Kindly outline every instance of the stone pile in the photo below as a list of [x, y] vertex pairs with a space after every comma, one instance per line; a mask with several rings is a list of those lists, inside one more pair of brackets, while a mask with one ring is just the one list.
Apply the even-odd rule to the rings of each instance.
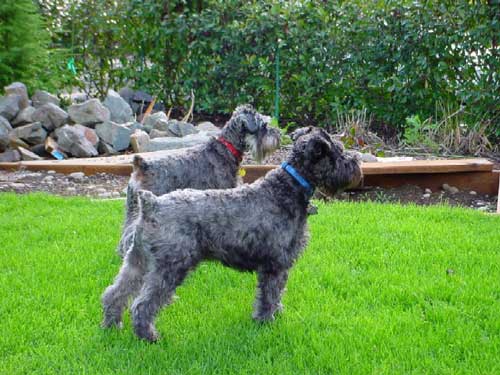
[[59, 98], [45, 91], [37, 90], [29, 99], [27, 87], [22, 83], [16, 82], [4, 88], [5, 95], [0, 97], [0, 162], [13, 162], [23, 160], [35, 160], [43, 158], [53, 158], [60, 155], [64, 157], [92, 157], [100, 155], [110, 155], [125, 151], [142, 152], [173, 149], [193, 146], [205, 142], [220, 133], [220, 129], [211, 123], [204, 122], [195, 126], [190, 123], [171, 119], [158, 107], [140, 123], [136, 121], [138, 113], [141, 117], [145, 105], [150, 103], [152, 98], [147, 94], [126, 89], [117, 92], [110, 90], [104, 101], [75, 94], [68, 97], [72, 104], [66, 108], [62, 106]]

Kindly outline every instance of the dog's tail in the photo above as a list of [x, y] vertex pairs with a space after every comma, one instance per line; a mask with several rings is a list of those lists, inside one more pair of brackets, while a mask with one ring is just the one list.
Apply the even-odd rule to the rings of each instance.
[[149, 217], [152, 212], [154, 212], [155, 207], [157, 204], [157, 198], [152, 192], [145, 190], [140, 190], [137, 192], [139, 204], [139, 209], [140, 217], [144, 218]]

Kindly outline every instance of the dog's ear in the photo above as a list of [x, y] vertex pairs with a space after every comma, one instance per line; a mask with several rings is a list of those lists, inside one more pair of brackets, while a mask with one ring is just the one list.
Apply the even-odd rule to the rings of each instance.
[[307, 126], [309, 127], [304, 127], [297, 129], [290, 134], [291, 139], [294, 141], [295, 141], [302, 136], [309, 133], [314, 129], [312, 126]]
[[138, 198], [140, 205], [140, 210], [143, 216], [144, 215], [152, 211], [154, 208], [156, 204], [156, 197], [152, 192], [145, 190], [140, 190], [136, 193], [138, 194]]
[[306, 148], [306, 152], [313, 161], [317, 161], [327, 155], [330, 151], [331, 145], [327, 141], [322, 138], [318, 137], [313, 137], [308, 141]]

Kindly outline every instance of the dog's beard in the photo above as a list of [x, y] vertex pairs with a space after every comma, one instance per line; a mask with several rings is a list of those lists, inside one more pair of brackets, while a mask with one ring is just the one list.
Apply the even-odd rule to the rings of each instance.
[[259, 132], [254, 135], [248, 134], [245, 138], [245, 140], [253, 158], [258, 163], [278, 149], [280, 145], [280, 135], [278, 131], [274, 132], [274, 131], [267, 130], [264, 135]]

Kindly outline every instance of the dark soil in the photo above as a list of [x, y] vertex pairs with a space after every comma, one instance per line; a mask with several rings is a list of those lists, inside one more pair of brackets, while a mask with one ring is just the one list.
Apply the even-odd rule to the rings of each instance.
[[[49, 171], [34, 172], [23, 170], [12, 172], [0, 170], [0, 192], [13, 192], [21, 194], [36, 192], [44, 192], [64, 196], [84, 196], [103, 199], [124, 199], [128, 181], [128, 177], [101, 173], [93, 176], [74, 177]], [[454, 206], [461, 206], [488, 212], [496, 212], [497, 197], [472, 193], [468, 191], [460, 191], [454, 194], [442, 190], [430, 192], [425, 191], [419, 187], [406, 185], [398, 188], [384, 188], [376, 187], [337, 194], [333, 199], [347, 201], [374, 201], [382, 203], [399, 203], [404, 204], [413, 203], [420, 205], [444, 204]], [[272, 164], [279, 164], [286, 152], [275, 154], [271, 160], [266, 160]]]

